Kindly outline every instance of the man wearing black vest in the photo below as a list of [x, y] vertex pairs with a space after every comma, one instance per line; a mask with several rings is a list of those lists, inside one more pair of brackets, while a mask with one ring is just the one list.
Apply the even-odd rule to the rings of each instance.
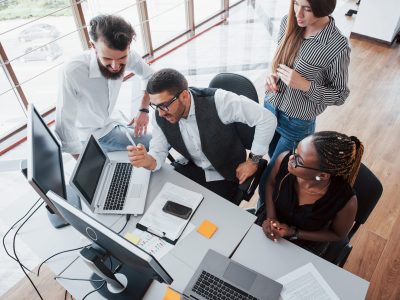
[[[254, 174], [257, 169], [258, 160], [266, 153], [276, 127], [276, 119], [273, 114], [255, 102], [245, 97], [219, 89], [197, 88], [188, 87], [187, 81], [183, 75], [174, 69], [162, 69], [154, 74], [148, 81], [147, 92], [150, 97], [150, 105], [155, 109], [152, 136], [148, 153], [142, 145], [128, 146], [128, 155], [131, 162], [135, 167], [142, 167], [155, 171], [159, 169], [166, 160], [170, 146], [190, 161], [186, 164], [175, 169], [186, 176], [223, 197], [229, 200], [235, 195], [238, 185]], [[251, 127], [256, 126], [251, 151], [251, 159], [246, 159], [246, 151], [236, 131], [233, 123], [244, 123]]]

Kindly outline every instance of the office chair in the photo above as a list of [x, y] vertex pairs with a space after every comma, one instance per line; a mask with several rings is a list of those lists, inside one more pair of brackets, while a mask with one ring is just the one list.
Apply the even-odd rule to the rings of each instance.
[[[256, 90], [251, 81], [242, 75], [231, 73], [219, 73], [211, 81], [208, 88], [218, 88], [233, 92], [239, 95], [245, 96], [258, 103], [258, 95]], [[259, 163], [256, 173], [251, 177], [246, 180], [243, 184], [239, 185], [239, 189], [235, 196], [230, 201], [238, 206], [242, 200], [249, 201], [253, 195], [257, 187], [262, 174], [267, 165], [268, 161], [262, 158]], [[246, 149], [251, 149], [252, 142], [254, 137], [255, 128], [241, 123], [236, 123], [235, 126], [240, 139], [243, 145]], [[173, 156], [169, 152], [168, 159], [175, 168], [177, 162]]]
[[350, 240], [362, 224], [364, 224], [380, 198], [383, 191], [383, 186], [377, 177], [362, 163], [354, 185], [356, 193], [358, 205], [355, 222], [346, 239], [339, 241], [330, 243], [330, 244], [322, 257], [338, 266], [343, 267], [352, 249], [352, 246]]
[[[252, 82], [247, 78], [241, 75], [232, 73], [220, 73], [213, 78], [209, 84], [209, 88], [220, 88], [246, 97], [258, 103], [258, 94]], [[267, 165], [268, 161], [262, 158], [259, 163], [256, 173], [251, 177], [246, 180], [243, 184], [239, 185], [239, 189], [232, 202], [238, 205], [240, 204], [241, 200], [249, 201], [253, 195], [259, 183], [262, 174]], [[250, 150], [253, 141], [255, 129], [254, 127], [250, 127], [242, 123], [236, 123], [235, 126], [240, 139], [243, 145], [246, 149]]]

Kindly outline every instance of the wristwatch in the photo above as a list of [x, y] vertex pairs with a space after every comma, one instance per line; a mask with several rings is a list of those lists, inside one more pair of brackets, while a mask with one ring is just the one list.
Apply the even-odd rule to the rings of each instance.
[[250, 152], [249, 157], [251, 161], [255, 164], [258, 164], [261, 159], [262, 159], [263, 155], [256, 155]]
[[139, 110], [140, 112], [149, 113], [149, 109], [147, 108], [140, 108]]
[[294, 228], [294, 233], [290, 236], [287, 237], [290, 241], [294, 241], [299, 239], [299, 229], [296, 227], [292, 227], [293, 230]]

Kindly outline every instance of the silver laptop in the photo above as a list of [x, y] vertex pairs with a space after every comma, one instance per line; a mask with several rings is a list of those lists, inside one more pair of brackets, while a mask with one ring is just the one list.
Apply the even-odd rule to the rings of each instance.
[[123, 162], [111, 161], [101, 147], [95, 138], [91, 136], [85, 146], [83, 153], [80, 155], [70, 180], [70, 184], [87, 204], [94, 213], [105, 214], [143, 214], [150, 178], [151, 171], [143, 168], [135, 168], [129, 163]]
[[221, 299], [232, 300], [239, 299], [243, 300], [246, 299], [275, 300], [279, 299], [282, 288], [281, 284], [258, 273], [212, 250], [208, 250], [206, 256], [204, 257], [197, 270], [191, 279], [184, 292], [184, 296], [190, 299], [200, 300], [209, 299]]

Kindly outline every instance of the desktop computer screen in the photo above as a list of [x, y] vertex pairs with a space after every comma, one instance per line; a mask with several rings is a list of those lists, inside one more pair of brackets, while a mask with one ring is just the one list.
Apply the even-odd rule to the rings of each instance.
[[[105, 270], [106, 265], [91, 267], [99, 276], [107, 281], [109, 287], [98, 290], [106, 299], [141, 299], [147, 290], [153, 279], [170, 284], [173, 282], [170, 276], [155, 258], [143, 250], [122, 237], [118, 234], [97, 221], [85, 213], [77, 209], [53, 192], [49, 191], [47, 195], [54, 205], [64, 218], [77, 230], [82, 234], [90, 239], [95, 245], [100, 247], [106, 255], [110, 255], [119, 262], [122, 263], [122, 267], [118, 270], [114, 277], [113, 270]], [[90, 266], [88, 260], [93, 261], [100, 261], [92, 254], [83, 256], [85, 262]], [[118, 283], [124, 286], [120, 292], [115, 292], [114, 288], [118, 289]], [[107, 262], [107, 258], [101, 259]], [[106, 279], [111, 277], [110, 282]], [[114, 292], [110, 292], [113, 288]], [[114, 267], [117, 264], [113, 263]]]
[[29, 182], [35, 190], [42, 198], [46, 202], [49, 213], [50, 220], [55, 227], [58, 228], [68, 225], [51, 202], [47, 198], [46, 193], [51, 190], [61, 197], [73, 201], [75, 206], [80, 207], [80, 199], [73, 193], [72, 189], [67, 189], [65, 182], [64, 175], [62, 155], [61, 148], [58, 142], [44, 121], [39, 113], [31, 103], [28, 108], [28, 127], [27, 138], [28, 144], [27, 167], [27, 178]]

